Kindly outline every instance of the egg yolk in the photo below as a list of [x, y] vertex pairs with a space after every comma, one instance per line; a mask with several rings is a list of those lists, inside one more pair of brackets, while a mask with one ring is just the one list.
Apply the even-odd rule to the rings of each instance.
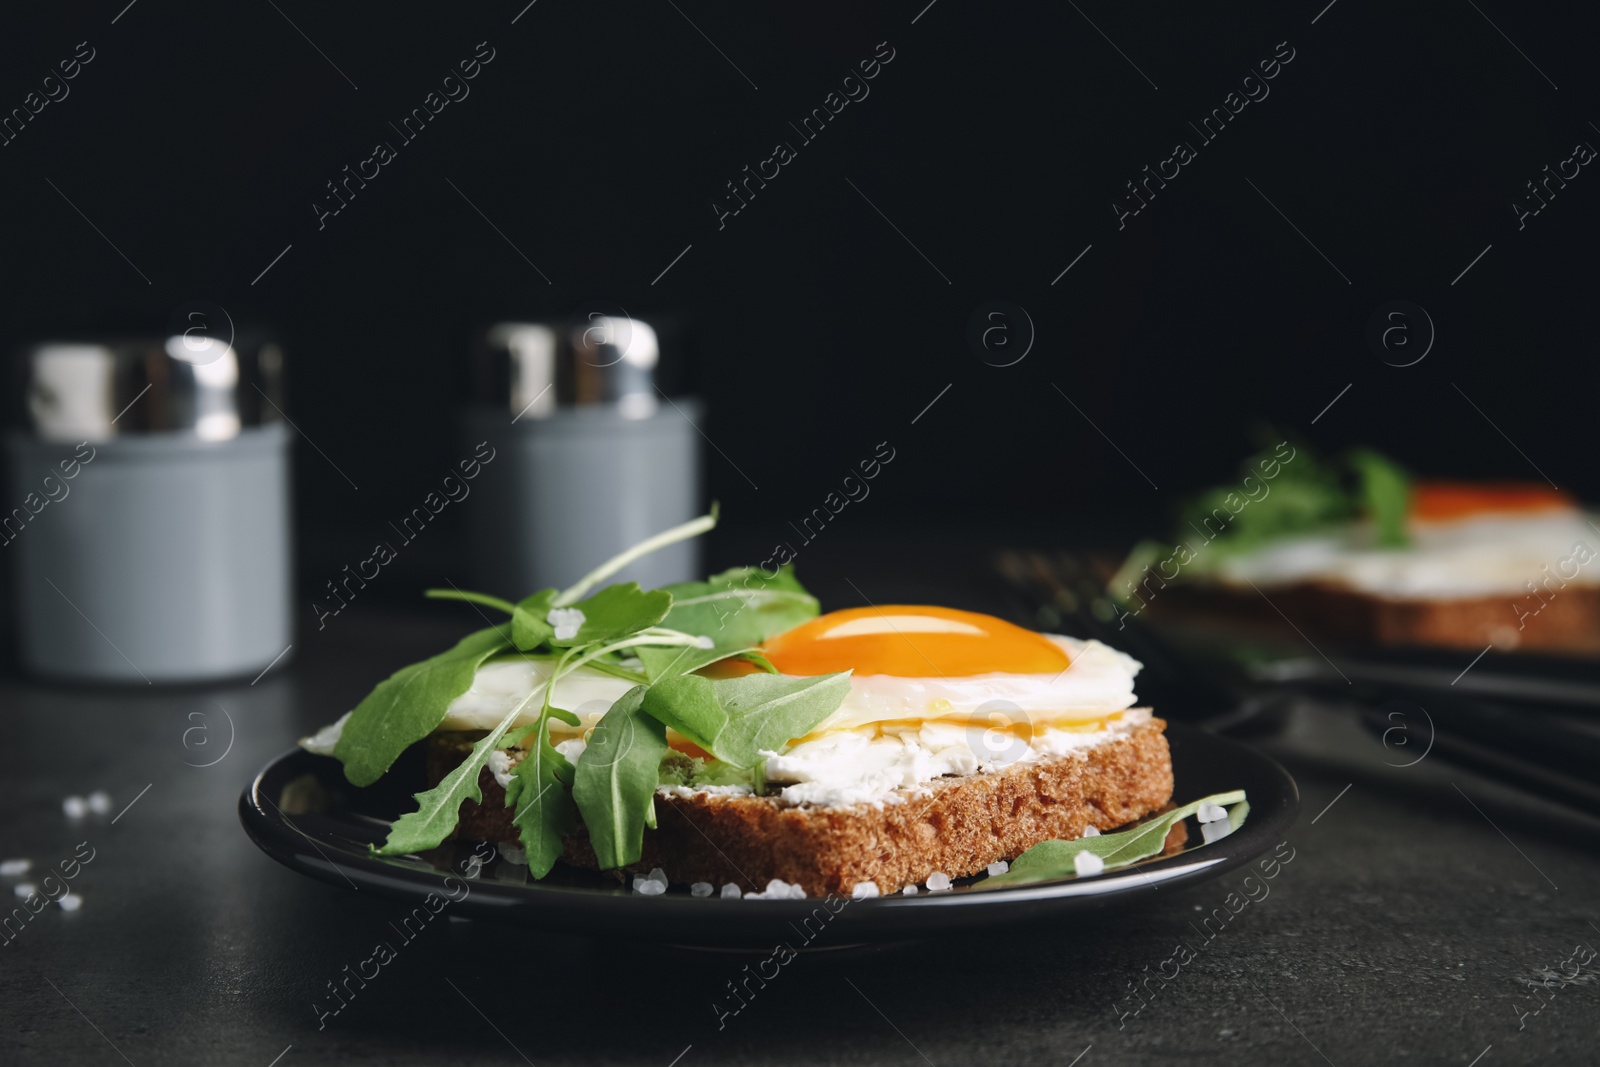
[[823, 615], [767, 641], [762, 651], [782, 674], [808, 676], [850, 670], [860, 675], [885, 675], [901, 677], [966, 676], [992, 673], [1057, 674], [1069, 667], [1069, 657], [1060, 646], [1041, 635], [988, 615], [938, 607], [893, 605], [842, 610]]
[[1484, 514], [1505, 513], [1526, 513], [1568, 509], [1574, 506], [1573, 498], [1568, 494], [1542, 486], [1522, 483], [1485, 483], [1419, 482], [1412, 487], [1410, 509], [1412, 517], [1428, 521], [1446, 521]]

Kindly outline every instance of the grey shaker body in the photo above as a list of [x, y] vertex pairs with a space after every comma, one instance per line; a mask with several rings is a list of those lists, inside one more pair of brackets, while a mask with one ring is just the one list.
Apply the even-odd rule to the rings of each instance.
[[246, 427], [227, 440], [207, 441], [188, 434], [156, 433], [87, 443], [94, 455], [66, 480], [59, 465], [80, 453], [76, 445], [16, 433], [7, 438], [8, 501], [21, 506], [29, 493], [46, 500], [43, 478], [51, 475], [61, 494], [19, 527], [12, 511], [0, 552], [12, 558], [21, 662], [31, 672], [51, 677], [109, 682], [185, 682], [252, 674], [272, 663], [291, 643], [290, 586], [289, 432], [280, 422]]
[[[561, 408], [545, 417], [514, 422], [504, 408], [470, 408], [463, 419], [469, 447], [486, 440], [497, 452], [468, 508], [473, 582], [483, 591], [518, 599], [542, 588], [565, 587], [608, 558], [669, 527], [694, 518], [700, 510], [698, 402], [682, 398], [643, 417], [627, 417], [615, 407], [598, 405]], [[698, 541], [674, 544], [635, 562], [611, 580], [638, 581], [645, 589], [701, 577]]]

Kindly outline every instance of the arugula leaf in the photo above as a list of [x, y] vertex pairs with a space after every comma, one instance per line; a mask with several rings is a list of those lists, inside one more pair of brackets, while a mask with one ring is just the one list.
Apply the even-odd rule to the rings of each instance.
[[754, 786], [754, 775], [750, 769], [739, 768], [715, 758], [700, 758], [670, 749], [659, 768], [659, 787], [676, 786], [699, 788], [710, 786]]
[[712, 638], [717, 648], [755, 647], [767, 638], [796, 627], [819, 613], [819, 603], [795, 579], [792, 565], [784, 565], [770, 578], [761, 568], [747, 567], [730, 569], [701, 582], [680, 583], [664, 587], [673, 597], [672, 607], [662, 625], [688, 633]]
[[603, 674], [636, 684], [648, 683], [649, 679], [642, 671], [621, 665], [621, 653], [614, 653], [608, 656], [604, 656], [589, 660], [584, 664], [587, 668]]
[[[1339, 468], [1320, 460], [1304, 444], [1295, 449], [1291, 458], [1278, 463], [1279, 452], [1263, 451], [1245, 460], [1238, 483], [1205, 490], [1180, 508], [1177, 540], [1206, 547], [1198, 560], [1198, 570], [1209, 569], [1228, 555], [1249, 552], [1267, 542], [1296, 534], [1315, 532], [1351, 518], [1355, 506], [1342, 482]], [[1270, 480], [1262, 475], [1269, 468], [1277, 472]]]
[[747, 769], [760, 761], [760, 751], [780, 751], [790, 740], [804, 736], [836, 710], [850, 691], [849, 671], [811, 677], [793, 677], [771, 674], [754, 674], [709, 682], [717, 702], [728, 718], [714, 740], [712, 750], [718, 759]]
[[562, 854], [562, 838], [576, 828], [577, 810], [568, 791], [573, 784], [574, 766], [549, 743], [546, 723], [541, 720], [536, 730], [535, 742], [511, 773], [512, 780], [506, 791], [506, 805], [515, 809], [513, 821], [526, 854], [529, 870], [534, 878], [543, 878]]
[[1236, 831], [1241, 828], [1248, 816], [1251, 807], [1246, 799], [1242, 801], [1227, 809], [1230, 832]]
[[504, 599], [486, 594], [452, 589], [431, 588], [424, 591], [424, 596], [429, 599], [454, 600], [495, 608], [509, 614], [514, 614], [515, 606]]
[[693, 538], [716, 527], [719, 516], [719, 505], [714, 501], [708, 514], [661, 532], [623, 551], [587, 574], [576, 583], [560, 593], [555, 599], [554, 606], [561, 607], [568, 606], [583, 596], [590, 588], [623, 569], [634, 561], [669, 545]]
[[449, 650], [399, 670], [377, 686], [351, 712], [333, 752], [342, 761], [346, 779], [358, 786], [367, 786], [382, 776], [405, 749], [432, 733], [444, 719], [449, 703], [469, 688], [478, 667], [491, 656], [510, 647], [500, 631], [490, 628], [468, 635]]
[[[1372, 449], [1357, 449], [1336, 461], [1323, 461], [1306, 446], [1298, 445], [1290, 456], [1279, 461], [1286, 441], [1270, 452], [1263, 451], [1244, 462], [1239, 482], [1207, 490], [1184, 504], [1175, 540], [1201, 551], [1188, 566], [1196, 574], [1214, 570], [1230, 556], [1251, 552], [1270, 542], [1287, 537], [1339, 531], [1362, 513], [1372, 517], [1379, 546], [1402, 547], [1408, 543], [1405, 521], [1410, 505], [1408, 477], [1402, 468]], [[1113, 583], [1119, 589], [1166, 553], [1164, 547], [1142, 543], [1120, 569]]]
[[1405, 521], [1410, 505], [1409, 479], [1402, 469], [1382, 455], [1370, 449], [1356, 449], [1349, 458], [1359, 477], [1360, 495], [1365, 510], [1375, 523], [1378, 545], [1385, 547], [1404, 547], [1409, 541], [1405, 527]]
[[665, 590], [643, 591], [637, 582], [609, 585], [593, 596], [575, 603], [570, 607], [583, 612], [584, 620], [574, 636], [567, 638], [550, 638], [552, 647], [569, 647], [609, 641], [661, 623], [669, 612], [673, 602], [671, 593]]
[[374, 851], [386, 855], [402, 854], [435, 847], [445, 840], [458, 824], [461, 804], [468, 800], [478, 802], [482, 800], [479, 778], [488, 758], [522, 710], [526, 700], [512, 709], [495, 728], [474, 744], [466, 759], [432, 789], [413, 795], [420, 807], [417, 811], [404, 814], [393, 823], [385, 843]]
[[1123, 866], [1162, 852], [1168, 832], [1174, 824], [1194, 814], [1203, 804], [1236, 805], [1228, 811], [1230, 824], [1235, 830], [1243, 823], [1249, 809], [1242, 790], [1208, 796], [1166, 812], [1128, 830], [1071, 840], [1049, 840], [1030, 848], [1014, 861], [1006, 873], [986, 879], [981, 885], [997, 887], [1038, 882], [1075, 876], [1075, 857], [1081, 852], [1088, 851], [1103, 860], [1107, 868]]
[[668, 752], [663, 724], [640, 710], [647, 687], [637, 686], [618, 700], [598, 723], [575, 767], [572, 796], [581, 814], [600, 869], [614, 869], [637, 861], [641, 856], [644, 826], [654, 824], [654, 799], [662, 757]]
[[759, 648], [702, 648], [685, 646], [676, 648], [640, 647], [637, 653], [649, 681], [654, 684], [671, 677], [692, 673], [712, 664], [731, 658], [742, 657], [754, 663], [768, 673], [778, 673]]
[[557, 593], [557, 589], [546, 589], [526, 597], [513, 607], [512, 636], [517, 648], [524, 651], [535, 649], [549, 642], [554, 633], [553, 627], [545, 620]]
[[644, 693], [642, 705], [644, 711], [706, 751], [715, 753], [716, 740], [728, 722], [728, 717], [718, 700], [711, 680], [693, 674], [677, 676], [654, 684]]

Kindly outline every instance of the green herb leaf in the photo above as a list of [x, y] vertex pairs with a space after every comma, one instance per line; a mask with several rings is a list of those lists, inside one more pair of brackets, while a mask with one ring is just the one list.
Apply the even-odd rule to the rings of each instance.
[[715, 758], [703, 759], [672, 750], [663, 760], [660, 767], [659, 785], [663, 787], [674, 786], [701, 788], [708, 786], [754, 786], [754, 773], [749, 769], [739, 768]]
[[672, 607], [662, 625], [687, 633], [710, 637], [718, 648], [740, 648], [756, 646], [769, 637], [788, 630], [819, 614], [818, 602], [795, 579], [792, 566], [786, 564], [770, 577], [759, 568], [734, 568], [716, 575], [703, 582], [680, 583], [664, 587], [673, 597]]
[[848, 672], [810, 677], [793, 677], [771, 674], [754, 674], [710, 682], [714, 696], [728, 719], [713, 741], [712, 752], [720, 760], [747, 769], [759, 762], [761, 751], [781, 751], [789, 740], [804, 736], [835, 712], [851, 689]]
[[514, 615], [515, 605], [501, 598], [486, 594], [454, 589], [431, 588], [425, 591], [424, 596], [430, 599], [455, 600], [494, 608]]
[[546, 589], [525, 598], [513, 607], [512, 636], [517, 648], [524, 651], [532, 650], [548, 643], [555, 632], [546, 619], [547, 615], [558, 591], [554, 589]]
[[642, 710], [706, 751], [716, 753], [716, 740], [727, 723], [728, 717], [718, 700], [711, 681], [697, 675], [681, 675], [654, 684], [645, 691]]
[[636, 684], [643, 684], [649, 681], [648, 677], [638, 669], [620, 665], [622, 657], [620, 653], [588, 660], [584, 665], [590, 670]]
[[534, 878], [543, 878], [562, 855], [562, 838], [576, 828], [577, 810], [568, 791], [573, 784], [574, 768], [550, 743], [545, 723], [540, 723], [535, 741], [523, 759], [512, 771], [510, 784], [506, 791], [506, 805], [515, 809], [513, 821], [526, 854], [529, 870]]
[[719, 505], [713, 501], [709, 514], [663, 531], [625, 550], [590, 572], [555, 598], [554, 606], [567, 606], [581, 598], [590, 588], [623, 569], [634, 561], [669, 545], [690, 539], [715, 528], [719, 515]]
[[1349, 458], [1358, 475], [1361, 500], [1376, 529], [1377, 544], [1383, 547], [1404, 547], [1408, 542], [1405, 521], [1409, 508], [1409, 479], [1402, 469], [1382, 455], [1370, 449], [1356, 449]]
[[1086, 851], [1099, 857], [1107, 868], [1124, 866], [1162, 852], [1168, 832], [1174, 824], [1194, 814], [1204, 804], [1237, 805], [1229, 811], [1229, 823], [1236, 831], [1249, 811], [1244, 791], [1233, 791], [1205, 797], [1150, 819], [1132, 829], [1073, 840], [1053, 840], [1040, 843], [1018, 857], [1005, 874], [992, 877], [981, 883], [986, 887], [999, 887], [1053, 880], [1075, 876], [1075, 856]]
[[676, 648], [641, 647], [636, 651], [650, 683], [657, 683], [668, 678], [691, 673], [723, 660], [738, 657], [747, 659], [769, 673], [778, 673], [759, 648], [703, 648], [685, 646]]
[[1232, 831], [1236, 831], [1241, 828], [1248, 816], [1250, 809], [1248, 801], [1243, 800], [1228, 809], [1228, 820]]
[[1293, 447], [1284, 441], [1271, 451], [1265, 450], [1246, 459], [1236, 482], [1202, 492], [1182, 507], [1176, 537], [1199, 553], [1196, 570], [1206, 570], [1228, 555], [1247, 552], [1278, 538], [1325, 529], [1352, 518], [1356, 508], [1337, 467], [1323, 462], [1306, 446]]
[[663, 723], [640, 710], [646, 689], [639, 685], [616, 701], [590, 734], [587, 747], [575, 766], [572, 796], [581, 814], [601, 870], [612, 869], [636, 862], [641, 854], [644, 827], [654, 822], [653, 800], [659, 779], [661, 759], [668, 751]]
[[1182, 507], [1174, 551], [1142, 543], [1123, 565], [1112, 583], [1120, 596], [1146, 567], [1163, 558], [1176, 559], [1191, 575], [1209, 572], [1232, 556], [1251, 552], [1273, 541], [1293, 536], [1343, 532], [1351, 520], [1364, 513], [1373, 519], [1378, 545], [1398, 548], [1408, 543], [1404, 522], [1409, 508], [1409, 484], [1405, 471], [1372, 449], [1358, 449], [1337, 462], [1323, 462], [1307, 447], [1283, 443], [1251, 457], [1243, 464], [1239, 481], [1203, 492]]
[[569, 647], [611, 641], [662, 622], [672, 605], [672, 595], [665, 590], [643, 591], [636, 581], [608, 586], [593, 596], [571, 605], [571, 609], [582, 611], [584, 619], [576, 634], [567, 638], [551, 637], [550, 644], [554, 647]]
[[351, 713], [333, 752], [342, 761], [347, 779], [357, 786], [366, 786], [380, 778], [407, 747], [431, 734], [444, 719], [449, 703], [469, 688], [478, 667], [491, 656], [510, 647], [499, 631], [490, 627], [467, 636], [448, 651], [400, 669], [376, 687]]
[[374, 851], [387, 855], [402, 854], [435, 847], [445, 840], [458, 824], [460, 805], [467, 800], [477, 802], [482, 800], [479, 778], [491, 754], [522, 710], [525, 700], [515, 707], [484, 737], [474, 744], [466, 759], [432, 789], [413, 795], [420, 807], [417, 811], [404, 814], [393, 823], [384, 845]]

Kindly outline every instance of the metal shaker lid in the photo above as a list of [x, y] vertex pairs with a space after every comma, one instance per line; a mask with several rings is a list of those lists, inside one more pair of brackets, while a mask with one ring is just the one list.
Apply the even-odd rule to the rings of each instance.
[[503, 322], [490, 327], [483, 335], [477, 356], [475, 388], [478, 402], [500, 405], [508, 404], [517, 418], [544, 418], [554, 414], [559, 404], [556, 390], [558, 333], [542, 323]]
[[242, 428], [281, 420], [283, 355], [279, 345], [265, 338], [235, 335], [230, 325], [223, 331], [201, 326], [173, 327], [164, 335], [105, 337], [66, 337], [35, 342], [22, 351], [28, 420], [39, 438], [64, 441], [107, 441], [118, 437], [154, 433], [185, 433], [206, 440], [226, 440], [238, 436]]
[[475, 370], [475, 401], [509, 408], [515, 420], [548, 418], [564, 407], [611, 405], [626, 418], [647, 418], [655, 412], [658, 404], [655, 373], [661, 353], [656, 331], [644, 321], [624, 315], [594, 313], [562, 325], [539, 322], [497, 322], [481, 334]]
[[614, 403], [626, 418], [647, 418], [657, 409], [655, 374], [660, 352], [656, 331], [644, 321], [622, 316], [592, 315], [586, 321], [575, 323], [569, 332], [574, 357], [576, 403]]

